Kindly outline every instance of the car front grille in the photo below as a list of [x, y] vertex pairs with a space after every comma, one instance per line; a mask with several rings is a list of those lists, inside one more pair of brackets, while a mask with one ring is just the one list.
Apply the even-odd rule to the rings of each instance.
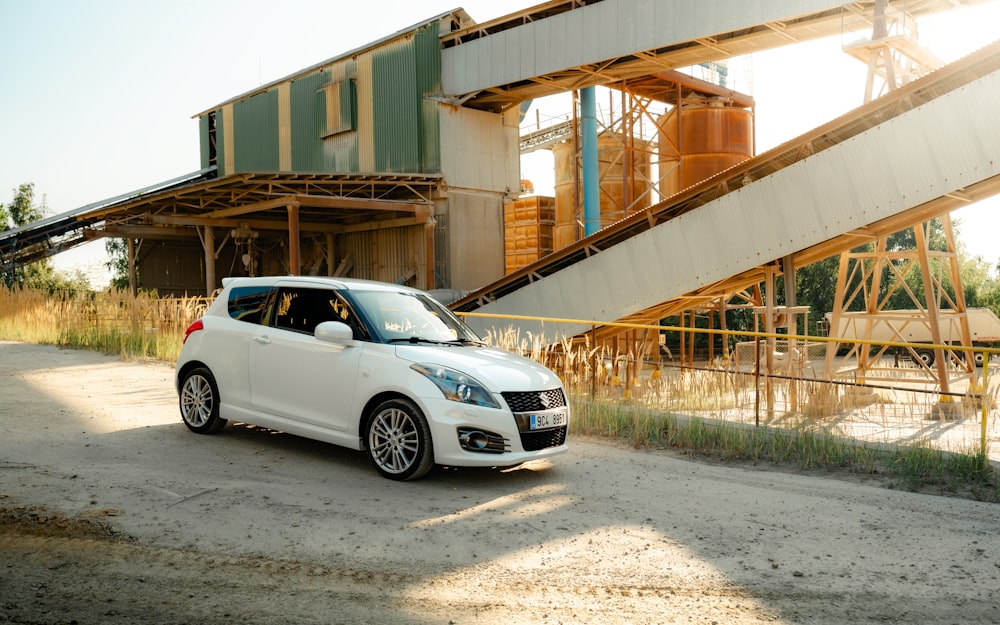
[[517, 423], [522, 446], [525, 451], [536, 451], [559, 446], [565, 443], [567, 435], [567, 425], [541, 430], [530, 430], [531, 413], [538, 413], [566, 407], [567, 404], [564, 391], [560, 388], [543, 391], [523, 392], [505, 392], [501, 393], [513, 413]]
[[558, 446], [564, 444], [566, 440], [567, 429], [566, 425], [561, 427], [531, 432], [521, 432], [520, 435], [522, 446], [525, 451], [536, 451]]
[[539, 411], [566, 406], [566, 398], [561, 388], [544, 391], [520, 392], [502, 392], [501, 394], [513, 413]]

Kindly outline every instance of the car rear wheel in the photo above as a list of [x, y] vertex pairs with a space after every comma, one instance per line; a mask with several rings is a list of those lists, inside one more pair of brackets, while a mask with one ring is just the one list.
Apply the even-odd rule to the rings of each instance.
[[200, 367], [192, 370], [186, 374], [182, 381], [180, 395], [180, 407], [181, 415], [185, 425], [193, 432], [203, 434], [217, 433], [228, 421], [220, 417], [219, 410], [219, 391], [213, 375], [208, 369]]
[[433, 466], [433, 450], [430, 430], [426, 420], [417, 406], [405, 399], [393, 399], [384, 402], [377, 407], [368, 423], [366, 436], [369, 459], [382, 476], [396, 480], [414, 480], [427, 474]]

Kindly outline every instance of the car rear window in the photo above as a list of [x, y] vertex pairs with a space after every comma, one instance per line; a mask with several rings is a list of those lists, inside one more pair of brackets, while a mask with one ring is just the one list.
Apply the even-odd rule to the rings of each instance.
[[228, 313], [234, 319], [256, 324], [261, 324], [271, 286], [247, 286], [233, 288], [230, 292], [228, 302]]

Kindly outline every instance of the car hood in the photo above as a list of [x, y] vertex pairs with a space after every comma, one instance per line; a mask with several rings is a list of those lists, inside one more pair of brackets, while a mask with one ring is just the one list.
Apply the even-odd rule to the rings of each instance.
[[547, 390], [560, 387], [561, 383], [557, 376], [549, 369], [534, 361], [505, 350], [484, 346], [406, 345], [396, 346], [396, 354], [399, 358], [416, 363], [439, 365], [457, 370], [473, 377], [493, 392], [514, 391]]

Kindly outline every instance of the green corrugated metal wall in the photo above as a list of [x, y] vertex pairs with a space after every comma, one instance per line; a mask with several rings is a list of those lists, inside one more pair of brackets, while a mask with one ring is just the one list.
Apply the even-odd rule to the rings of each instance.
[[441, 171], [439, 105], [436, 101], [423, 97], [429, 94], [436, 94], [441, 92], [441, 78], [440, 47], [437, 26], [422, 29], [416, 33], [414, 51], [416, 62], [417, 96], [420, 109], [419, 142], [421, 150], [420, 157], [422, 165], [421, 173], [436, 173]]
[[420, 172], [419, 145], [419, 102], [413, 101], [417, 93], [416, 66], [411, 39], [387, 45], [373, 52], [372, 63], [372, 102], [374, 117], [373, 139], [376, 172]]
[[233, 115], [235, 128], [234, 143], [234, 163], [237, 172], [277, 172], [279, 168], [279, 149], [278, 94], [277, 89], [272, 89], [233, 104]]
[[292, 170], [300, 172], [320, 172], [333, 170], [333, 162], [325, 162], [322, 135], [326, 127], [325, 95], [323, 89], [330, 81], [330, 71], [322, 70], [313, 74], [296, 79], [291, 86], [291, 118]]

